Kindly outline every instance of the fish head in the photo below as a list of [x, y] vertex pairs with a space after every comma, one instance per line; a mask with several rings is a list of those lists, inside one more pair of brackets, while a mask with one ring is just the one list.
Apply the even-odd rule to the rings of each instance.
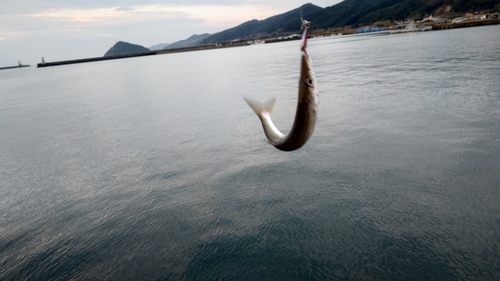
[[299, 86], [299, 98], [301, 97], [305, 99], [303, 102], [305, 102], [313, 106], [316, 106], [318, 102], [319, 93], [317, 85], [316, 78], [314, 71], [313, 72], [312, 62], [309, 55], [305, 49], [302, 55], [301, 70], [301, 74]]

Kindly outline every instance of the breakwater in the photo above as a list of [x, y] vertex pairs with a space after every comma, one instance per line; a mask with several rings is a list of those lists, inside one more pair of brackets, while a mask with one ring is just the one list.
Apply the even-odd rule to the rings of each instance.
[[82, 63], [95, 62], [99, 61], [120, 59], [138, 57], [164, 54], [184, 52], [196, 51], [217, 49], [233, 47], [245, 46], [249, 45], [245, 42], [238, 42], [236, 43], [218, 44], [189, 47], [170, 49], [159, 50], [147, 52], [138, 53], [122, 55], [97, 57], [81, 59], [51, 62], [39, 63], [37, 65], [38, 68], [56, 66], [73, 64]]
[[20, 65], [16, 66], [2, 67], [0, 67], [0, 70], [11, 69], [19, 68], [30, 67], [30, 65], [21, 65], [19, 66]]

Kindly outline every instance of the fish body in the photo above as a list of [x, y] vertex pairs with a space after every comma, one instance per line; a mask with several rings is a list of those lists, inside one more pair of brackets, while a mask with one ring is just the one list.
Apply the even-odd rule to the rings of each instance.
[[301, 69], [299, 83], [298, 100], [295, 118], [292, 128], [287, 135], [282, 134], [273, 123], [271, 119], [271, 115], [276, 99], [272, 99], [264, 103], [245, 97], [244, 99], [258, 116], [262, 124], [266, 136], [270, 144], [283, 151], [292, 151], [300, 148], [308, 141], [313, 133], [315, 127], [317, 116], [318, 93], [314, 71], [312, 69], [312, 63], [306, 49], [307, 32], [305, 32], [305, 38], [302, 50]]

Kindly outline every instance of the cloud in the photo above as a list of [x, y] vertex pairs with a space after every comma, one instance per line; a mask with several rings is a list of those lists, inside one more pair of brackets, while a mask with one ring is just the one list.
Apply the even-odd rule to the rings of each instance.
[[129, 11], [134, 10], [134, 8], [128, 7], [118, 7], [120, 8], [116, 8], [115, 11]]
[[[129, 8], [140, 5], [160, 5], [183, 6], [267, 6], [284, 12], [290, 9], [296, 8], [310, 1], [298, 0], [291, 0], [287, 1], [277, 0], [109, 0], [105, 1], [99, 0], [88, 0], [84, 1], [78, 0], [16, 0], [14, 1], [4, 1], [0, 10], [0, 15], [19, 15], [36, 13], [52, 9], [94, 9], [114, 7], [121, 8]], [[313, 3], [322, 7], [334, 5], [342, 0], [318, 0]]]
[[[116, 7], [126, 7], [128, 8], [139, 5], [188, 5], [192, 6], [201, 5], [237, 5], [241, 4], [241, 1], [228, 0], [139, 0], [109, 0], [105, 1], [99, 0], [88, 0], [84, 1], [78, 0], [18, 0], [14, 1], [3, 1], [0, 11], [0, 15], [21, 15], [42, 12], [42, 11], [58, 9], [79, 9], [83, 10]], [[255, 1], [246, 1], [250, 3]]]
[[151, 22], [163, 19], [177, 19], [181, 22], [188, 19], [197, 19], [201, 20], [200, 29], [204, 26], [218, 26], [221, 28], [227, 28], [229, 24], [235, 25], [253, 19], [263, 19], [280, 12], [269, 7], [245, 5], [241, 6], [189, 6], [167, 5], [140, 5], [142, 6], [124, 7], [117, 7], [86, 9], [51, 9], [35, 13], [18, 16], [1, 16], [8, 24], [0, 26], [0, 31], [14, 30], [18, 30], [19, 35], [23, 34], [29, 34], [29, 30], [36, 31], [44, 29], [48, 32], [52, 32], [58, 33], [62, 28], [67, 29], [78, 29], [93, 26], [91, 29], [104, 29], [110, 25], [128, 25], [131, 23], [137, 23]]
[[[240, 10], [223, 6], [206, 6], [200, 7], [157, 5], [128, 7], [132, 9], [121, 9], [117, 7], [85, 9], [50, 9], [35, 13], [23, 15], [0, 15], [0, 28], [2, 52], [0, 54], [0, 66], [3, 61], [10, 62], [14, 57], [26, 61], [32, 59], [38, 62], [40, 56], [45, 56], [47, 61], [52, 61], [76, 58], [102, 56], [116, 41], [124, 41], [147, 46], [156, 44], [160, 42], [173, 42], [184, 39], [196, 33], [214, 33], [237, 24], [246, 17], [251, 17], [254, 12], [262, 12], [262, 9], [248, 8], [251, 13], [246, 15]], [[224, 17], [216, 11], [227, 13], [230, 17]], [[25, 48], [24, 44], [29, 44], [31, 48]]]

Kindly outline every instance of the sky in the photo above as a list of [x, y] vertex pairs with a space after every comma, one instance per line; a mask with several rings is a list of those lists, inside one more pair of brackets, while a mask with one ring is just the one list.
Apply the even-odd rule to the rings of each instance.
[[215, 33], [238, 25], [252, 19], [262, 20], [268, 17], [289, 11], [309, 2], [322, 7], [332, 6], [343, 0], [290, 0], [122, 0], [0, 0], [0, 67], [17, 65], [17, 61], [34, 66], [44, 57], [46, 62], [103, 56], [116, 42], [123, 41], [148, 47], [162, 43], [171, 43], [185, 39], [194, 34]]

